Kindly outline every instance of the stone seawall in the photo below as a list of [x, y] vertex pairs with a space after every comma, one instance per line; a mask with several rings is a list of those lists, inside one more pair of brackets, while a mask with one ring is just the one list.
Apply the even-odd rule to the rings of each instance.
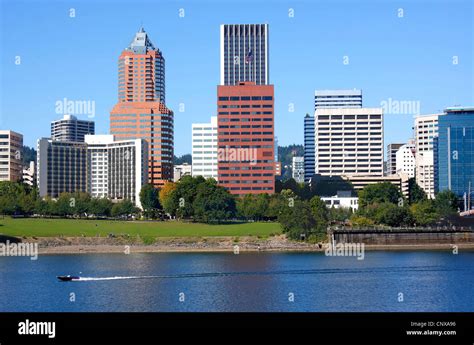
[[364, 243], [368, 245], [396, 245], [437, 244], [472, 243], [474, 243], [474, 232], [469, 230], [456, 231], [450, 230], [435, 230], [431, 231], [427, 230], [413, 230], [333, 230], [330, 234], [334, 239], [336, 243]]

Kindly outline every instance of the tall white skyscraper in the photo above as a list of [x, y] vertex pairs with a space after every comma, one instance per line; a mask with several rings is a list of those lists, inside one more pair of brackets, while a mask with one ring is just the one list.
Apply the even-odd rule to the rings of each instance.
[[268, 34], [268, 24], [224, 24], [220, 26], [220, 85], [238, 85], [239, 82], [250, 81], [254, 82], [258, 85], [265, 85], [269, 84]]
[[315, 111], [315, 173], [330, 176], [350, 176], [354, 175], [375, 176], [383, 176], [383, 108], [320, 108]]
[[23, 135], [19, 133], [9, 130], [0, 130], [0, 181], [17, 181], [21, 179], [22, 175], [22, 167], [21, 160], [23, 148]]
[[206, 178], [213, 178], [218, 181], [218, 141], [217, 136], [218, 130], [217, 117], [213, 116], [210, 123], [198, 123], [192, 124], [192, 176], [202, 176]]
[[417, 116], [414, 121], [415, 143], [416, 154], [415, 159], [416, 163], [416, 182], [425, 192], [430, 199], [435, 197], [434, 162], [433, 140], [438, 134], [438, 119], [441, 114], [433, 114], [431, 115]]

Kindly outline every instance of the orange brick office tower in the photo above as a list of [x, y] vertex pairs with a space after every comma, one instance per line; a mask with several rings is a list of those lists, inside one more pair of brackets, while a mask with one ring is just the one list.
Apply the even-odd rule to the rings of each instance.
[[247, 194], [274, 193], [275, 178], [274, 145], [274, 85], [257, 85], [253, 82], [240, 82], [236, 85], [218, 85], [218, 176], [219, 184], [223, 186], [233, 194], [243, 195]]
[[173, 112], [165, 106], [165, 62], [161, 51], [154, 47], [143, 27], [135, 36], [132, 42], [121, 54], [118, 61], [118, 102], [110, 113], [110, 132], [115, 135], [116, 140], [143, 138], [148, 142], [149, 150], [149, 182], [156, 187], [161, 187], [167, 181], [172, 179], [173, 175]]

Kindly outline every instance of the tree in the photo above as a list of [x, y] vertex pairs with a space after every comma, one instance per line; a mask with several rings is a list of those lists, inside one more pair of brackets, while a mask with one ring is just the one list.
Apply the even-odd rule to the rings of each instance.
[[389, 203], [398, 204], [402, 196], [402, 195], [398, 187], [389, 182], [384, 182], [382, 183], [372, 184], [364, 187], [359, 193], [359, 208], [363, 208], [362, 209], [371, 204], [376, 204], [388, 202]]
[[409, 203], [412, 204], [427, 199], [427, 196], [423, 189], [418, 185], [415, 178], [411, 178], [408, 180], [409, 186]]
[[448, 217], [453, 215], [457, 212], [458, 208], [458, 199], [455, 193], [449, 190], [445, 190], [436, 194], [435, 203], [435, 207], [440, 217]]
[[[207, 181], [201, 176], [194, 177], [187, 175], [188, 176], [183, 176], [177, 184], [175, 189], [169, 194], [168, 199], [163, 205], [166, 212], [170, 214], [179, 218], [192, 218], [194, 214], [193, 203], [196, 196], [199, 185]], [[208, 179], [208, 181], [215, 181], [214, 179]]]
[[90, 202], [89, 211], [92, 214], [96, 216], [110, 216], [113, 205], [112, 201], [106, 198], [92, 198]]
[[158, 197], [158, 191], [153, 185], [149, 184], [145, 184], [140, 191], [140, 201], [146, 217], [155, 218], [159, 217], [158, 211], [161, 207]]
[[223, 220], [229, 219], [235, 216], [236, 207], [234, 198], [227, 190], [220, 186], [219, 187], [214, 179], [208, 179], [203, 183], [199, 184], [196, 195], [193, 202], [194, 220], [207, 223], [214, 222], [219, 222]]
[[321, 197], [317, 196], [314, 196], [310, 201], [310, 205], [312, 213], [313, 216], [315, 220], [319, 230], [323, 230], [326, 229], [328, 223], [329, 217], [328, 218], [329, 212], [324, 201], [319, 198]]
[[283, 211], [278, 217], [278, 221], [279, 221], [283, 231], [287, 234], [289, 238], [294, 239], [300, 239], [300, 236], [303, 235], [307, 238], [311, 235], [317, 233], [317, 223], [313, 216], [311, 208], [307, 201], [296, 200], [293, 207], [286, 207]]
[[423, 226], [430, 225], [436, 223], [439, 218], [439, 214], [438, 214], [435, 206], [434, 201], [426, 199], [415, 203], [410, 206], [410, 210], [413, 216], [415, 224]]
[[177, 184], [173, 182], [169, 181], [165, 183], [165, 185], [160, 189], [159, 194], [159, 201], [166, 212], [172, 214], [175, 212], [177, 205], [172, 204], [172, 200], [170, 197], [172, 193], [176, 188]]
[[112, 206], [111, 213], [112, 216], [115, 217], [125, 216], [137, 214], [139, 211], [130, 200], [126, 199], [116, 203]]

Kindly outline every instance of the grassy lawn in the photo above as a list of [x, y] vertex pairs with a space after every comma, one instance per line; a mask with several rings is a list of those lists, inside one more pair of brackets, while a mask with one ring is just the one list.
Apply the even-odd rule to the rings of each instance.
[[54, 219], [14, 219], [5, 217], [4, 219], [0, 219], [0, 234], [15, 236], [26, 236], [49, 237], [60, 236], [60, 235], [73, 237], [86, 236], [106, 236], [110, 234], [120, 235], [127, 234], [131, 236], [176, 237], [232, 236], [249, 236], [247, 235], [266, 237], [272, 234], [281, 234], [281, 229], [279, 223], [269, 222], [213, 225], [173, 221], [159, 222], [144, 222], [96, 220]]

